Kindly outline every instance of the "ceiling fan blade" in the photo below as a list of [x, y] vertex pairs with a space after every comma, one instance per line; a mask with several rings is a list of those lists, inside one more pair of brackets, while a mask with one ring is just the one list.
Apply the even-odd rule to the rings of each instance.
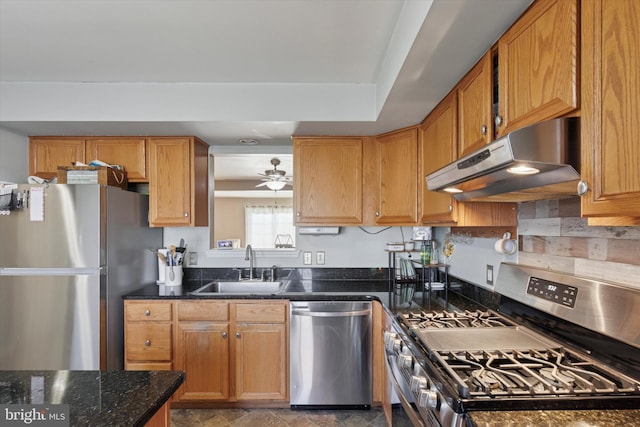
[[255, 186], [256, 187], [266, 186], [267, 184], [267, 182], [262, 182], [264, 183], [261, 183]]

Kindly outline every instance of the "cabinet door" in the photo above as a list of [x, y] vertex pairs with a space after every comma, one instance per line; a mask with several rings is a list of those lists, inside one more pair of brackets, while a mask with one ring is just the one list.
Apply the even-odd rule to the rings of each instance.
[[86, 140], [86, 156], [88, 161], [95, 160], [100, 160], [110, 164], [115, 164], [122, 165], [127, 173], [127, 178], [129, 182], [148, 182], [146, 159], [146, 138], [139, 138], [119, 137], [117, 138], [91, 138]]
[[417, 198], [418, 178], [417, 157], [418, 151], [417, 128], [411, 128], [379, 136], [376, 141], [377, 149], [375, 160], [369, 163], [377, 167], [378, 176], [372, 191], [376, 192], [378, 202], [375, 214], [375, 222], [379, 225], [417, 225]]
[[185, 381], [177, 393], [178, 399], [182, 401], [199, 400], [228, 400], [230, 395], [229, 380], [229, 323], [199, 322], [178, 322], [175, 355], [175, 369], [185, 371], [186, 375]]
[[235, 354], [235, 382], [237, 400], [287, 400], [288, 365], [287, 338], [286, 323], [275, 323], [255, 324], [241, 323], [236, 324], [234, 342], [235, 351], [231, 352]]
[[80, 161], [85, 163], [85, 147], [83, 138], [75, 138], [71, 137], [59, 138], [45, 138], [31, 137], [29, 143], [29, 174], [43, 178], [49, 179], [57, 176], [57, 170], [58, 166], [71, 166], [72, 162]]
[[301, 225], [347, 225], [362, 224], [363, 217], [363, 140], [359, 138], [294, 138], [293, 143], [294, 169], [294, 200], [296, 211], [295, 223]]
[[457, 86], [458, 98], [458, 159], [492, 141], [493, 130], [492, 123], [492, 53], [490, 50], [472, 69]]
[[640, 145], [638, 138], [640, 127], [640, 42], [636, 31], [640, 20], [640, 4], [635, 0], [604, 1], [600, 0], [583, 0], [582, 5], [582, 69], [583, 101], [581, 129], [582, 179], [589, 185], [589, 191], [581, 199], [582, 216], [640, 216], [640, 174], [637, 169], [640, 162]]
[[456, 201], [450, 194], [427, 191], [425, 176], [450, 163], [456, 159], [457, 123], [457, 113], [456, 91], [449, 95], [430, 113], [421, 126], [419, 146], [421, 187], [421, 206], [422, 210], [421, 223], [426, 224], [451, 223], [456, 221]]
[[191, 215], [192, 217], [191, 144], [190, 138], [150, 138], [149, 143], [149, 221], [152, 226], [184, 226], [193, 225]]
[[540, 121], [560, 116], [578, 107], [578, 51], [578, 37], [577, 0], [538, 0], [522, 16], [498, 41], [499, 115], [502, 121], [497, 130], [500, 136], [512, 130]]

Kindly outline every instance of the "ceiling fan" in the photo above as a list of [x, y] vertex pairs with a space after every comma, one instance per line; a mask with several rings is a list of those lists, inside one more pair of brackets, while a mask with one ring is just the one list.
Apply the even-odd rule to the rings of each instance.
[[271, 170], [272, 169], [265, 170], [264, 174], [257, 173], [265, 178], [262, 178], [263, 183], [256, 185], [256, 187], [267, 186], [269, 189], [277, 191], [277, 190], [281, 190], [287, 185], [291, 185], [293, 177], [286, 177], [286, 171], [282, 170], [278, 170], [277, 167], [281, 162], [278, 158], [271, 158], [270, 163], [275, 167]]

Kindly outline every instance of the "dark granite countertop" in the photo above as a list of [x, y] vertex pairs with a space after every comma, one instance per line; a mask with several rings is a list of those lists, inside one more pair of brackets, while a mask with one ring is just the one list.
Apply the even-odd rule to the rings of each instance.
[[55, 404], [69, 404], [69, 426], [143, 426], [166, 402], [184, 381], [184, 372], [180, 371], [0, 371], [0, 405], [10, 404], [25, 405], [27, 410], [35, 405], [43, 405], [50, 408], [51, 412], [57, 412]]
[[636, 426], [640, 425], [640, 409], [634, 410], [579, 410], [540, 410], [518, 411], [502, 411], [498, 412], [488, 411], [472, 412], [470, 418], [473, 427], [560, 427], [605, 427]]
[[[369, 278], [363, 277], [349, 278], [341, 274], [318, 277], [314, 275], [293, 274], [288, 277], [288, 282], [283, 292], [275, 295], [227, 295], [199, 297], [188, 294], [207, 282], [223, 278], [210, 276], [205, 272], [199, 280], [188, 280], [184, 282], [182, 295], [169, 297], [160, 295], [159, 286], [153, 285], [145, 287], [125, 296], [125, 299], [185, 299], [204, 298], [263, 299], [284, 298], [292, 300], [349, 300], [376, 299], [383, 302], [385, 310], [393, 317], [400, 311], [423, 310], [460, 310], [497, 309], [499, 302], [499, 295], [451, 277], [451, 283], [455, 285], [445, 300], [443, 291], [435, 293], [433, 299], [416, 297], [408, 307], [397, 308], [389, 304], [393, 296], [390, 292], [386, 272], [378, 270]], [[640, 425], [640, 409], [636, 410], [574, 410], [506, 411], [479, 411], [469, 413], [469, 422], [475, 427], [503, 427], [507, 426], [530, 427], [554, 427], [558, 426], [579, 427], [603, 427], [625, 425]]]

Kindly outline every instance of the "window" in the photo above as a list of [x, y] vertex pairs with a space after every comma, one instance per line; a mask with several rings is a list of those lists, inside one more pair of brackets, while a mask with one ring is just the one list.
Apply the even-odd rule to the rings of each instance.
[[284, 206], [274, 205], [272, 206], [245, 206], [245, 216], [246, 238], [248, 244], [255, 248], [275, 248], [277, 239], [282, 243], [289, 243], [295, 246], [295, 228], [293, 224], [293, 206]]

